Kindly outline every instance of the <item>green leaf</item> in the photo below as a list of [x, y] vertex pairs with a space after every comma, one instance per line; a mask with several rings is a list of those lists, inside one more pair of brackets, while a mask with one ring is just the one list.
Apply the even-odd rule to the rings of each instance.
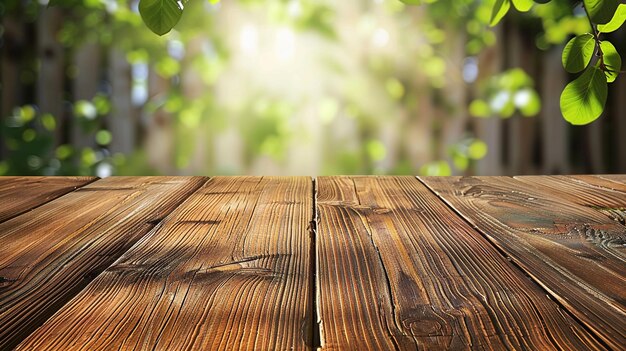
[[541, 110], [541, 100], [537, 92], [533, 89], [526, 88], [519, 91], [515, 93], [514, 99], [519, 110], [523, 116], [527, 117], [531, 117], [537, 115]]
[[489, 106], [484, 100], [479, 100], [479, 99], [471, 102], [469, 106], [469, 111], [472, 116], [482, 118], [486, 118], [490, 116], [491, 114], [491, 110]]
[[595, 24], [605, 24], [609, 22], [613, 17], [616, 11], [619, 4], [619, 0], [583, 0], [584, 7]]
[[548, 3], [549, 2], [551, 1], [549, 0], [534, 0], [535, 3], [544, 4]]
[[603, 71], [596, 67], [589, 67], [583, 74], [566, 86], [560, 97], [560, 107], [565, 120], [574, 125], [582, 125], [590, 123], [599, 117], [603, 111], [607, 96], [607, 80]]
[[407, 5], [420, 5], [422, 4], [422, 0], [399, 0], [403, 3]]
[[606, 24], [602, 25], [598, 25], [598, 31], [605, 33], [609, 33], [614, 31], [620, 28], [626, 20], [626, 4], [620, 4], [615, 13], [612, 19]]
[[53, 7], [57, 6], [62, 7], [71, 7], [81, 5], [81, 3], [77, 0], [50, 0], [47, 6], [49, 7]]
[[476, 139], [471, 142], [471, 143], [468, 148], [468, 155], [470, 159], [477, 160], [481, 159], [486, 155], [488, 151], [488, 147], [486, 143], [481, 140]]
[[605, 74], [607, 78], [607, 82], [609, 83], [614, 82], [618, 75], [620, 70], [621, 72], [622, 61], [620, 56], [613, 44], [607, 41], [603, 41], [600, 45], [601, 49], [603, 53], [603, 59], [605, 67]]
[[533, 4], [533, 0], [512, 0], [514, 6], [517, 10], [521, 12], [525, 12], [529, 11]]
[[494, 26], [499, 23], [509, 10], [510, 8], [510, 0], [496, 0], [496, 2], [493, 8], [490, 21], [490, 26]]
[[182, 1], [172, 0], [140, 0], [139, 5], [139, 11], [144, 22], [150, 30], [159, 35], [163, 35], [167, 33], [176, 25], [183, 13], [183, 6]]
[[592, 34], [586, 33], [572, 38], [566, 45], [562, 54], [562, 62], [563, 66], [567, 72], [574, 73], [582, 71], [589, 63], [594, 53], [595, 45], [595, 41]]

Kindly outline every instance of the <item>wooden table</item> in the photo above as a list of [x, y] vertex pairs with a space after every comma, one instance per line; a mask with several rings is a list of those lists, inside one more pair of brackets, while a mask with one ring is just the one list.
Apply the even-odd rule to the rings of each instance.
[[157, 177], [66, 178], [0, 177], [0, 349], [26, 350], [285, 350], [292, 349], [353, 350], [433, 350], [486, 349], [557, 350], [626, 349], [626, 175], [592, 176], [462, 177], [213, 177]]

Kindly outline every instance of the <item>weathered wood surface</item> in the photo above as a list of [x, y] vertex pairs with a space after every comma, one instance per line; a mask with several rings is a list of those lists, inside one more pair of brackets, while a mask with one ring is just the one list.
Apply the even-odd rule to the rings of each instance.
[[[19, 350], [247, 349], [251, 350], [298, 349], [521, 349], [626, 349], [626, 264], [626, 227], [623, 220], [626, 197], [626, 175], [582, 175], [576, 176], [466, 177], [429, 178], [401, 177], [320, 177], [315, 182], [306, 177], [156, 177], [92, 179], [78, 177], [79, 185], [67, 185], [68, 178], [0, 178], [0, 213], [10, 213], [0, 225], [0, 350], [8, 350], [20, 343]], [[12, 182], [30, 186], [6, 186]]]
[[593, 208], [593, 202], [615, 204], [626, 199], [608, 188], [601, 190], [607, 197], [592, 195], [579, 183], [556, 178], [545, 178], [551, 189], [531, 183], [531, 178], [522, 181], [507, 177], [454, 177], [446, 178], [424, 177], [421, 180], [469, 222], [484, 234], [519, 266], [610, 347], [616, 349], [626, 349], [626, 245], [626, 227]]
[[610, 175], [572, 175], [571, 178], [578, 179], [593, 186], [626, 192], [626, 177], [622, 177], [620, 181], [619, 177]]
[[[83, 288], [98, 274], [111, 264], [206, 180], [200, 177], [179, 178], [173, 177], [114, 177], [97, 181], [12, 219], [0, 224], [0, 349], [10, 349], [22, 340]], [[30, 196], [30, 192], [26, 191], [24, 196]], [[55, 180], [49, 179], [52, 185]]]
[[313, 320], [310, 269], [312, 244], [308, 228], [312, 215], [312, 180], [306, 177], [277, 178], [241, 177], [215, 177], [192, 195], [165, 220], [159, 228], [146, 236], [19, 346], [19, 350], [108, 350], [113, 349], [136, 350], [239, 349], [270, 350], [307, 349], [312, 341], [311, 324]]
[[593, 176], [523, 176], [514, 178], [540, 190], [545, 194], [556, 199], [565, 199], [571, 202], [600, 212], [615, 221], [626, 226], [626, 184], [605, 179]]
[[97, 179], [92, 177], [20, 177], [6, 176], [0, 178], [0, 222], [2, 222], [19, 215], [31, 209], [50, 201], [89, 183]]
[[548, 298], [539, 287], [530, 281], [483, 237], [475, 231], [414, 177], [320, 177], [318, 181], [317, 207], [319, 217], [317, 235], [319, 262], [318, 272], [319, 308], [322, 325], [322, 349], [343, 350], [435, 349], [439, 350], [464, 349], [527, 349], [531, 350], [570, 349], [604, 349], [593, 336]]
[[598, 177], [607, 179], [626, 184], [626, 174], [608, 174], [606, 175], [600, 175], [596, 177]]

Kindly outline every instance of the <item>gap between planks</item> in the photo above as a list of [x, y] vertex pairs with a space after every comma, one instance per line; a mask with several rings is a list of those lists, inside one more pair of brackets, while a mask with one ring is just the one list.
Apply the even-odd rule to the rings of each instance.
[[319, 309], [320, 305], [319, 301], [320, 295], [319, 280], [319, 263], [318, 261], [319, 257], [317, 241], [317, 225], [318, 221], [317, 200], [317, 181], [315, 177], [312, 177], [312, 217], [309, 223], [310, 237], [310, 245], [311, 249], [310, 256], [310, 295], [311, 323], [312, 349], [317, 350], [322, 350], [322, 327], [321, 314]]

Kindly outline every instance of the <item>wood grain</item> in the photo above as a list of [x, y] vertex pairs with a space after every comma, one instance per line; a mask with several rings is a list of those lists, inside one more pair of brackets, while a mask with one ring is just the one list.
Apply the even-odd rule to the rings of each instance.
[[18, 350], [208, 350], [213, 349], [236, 350], [273, 350], [306, 349], [311, 340], [311, 298], [309, 289], [311, 240], [307, 227], [312, 217], [312, 180], [306, 177], [278, 178], [240, 177], [215, 177], [195, 193], [165, 220], [159, 228], [144, 238], [97, 278], [91, 284], [19, 346]]
[[604, 349], [597, 340], [546, 296], [540, 288], [529, 280], [487, 241], [414, 177], [320, 177], [318, 181], [317, 207], [319, 218], [317, 233], [319, 302], [322, 324], [322, 350], [354, 350], [425, 349], [440, 350], [485, 349], [555, 350], [566, 349]]
[[597, 175], [597, 177], [603, 178], [626, 184], [626, 174], [607, 174], [603, 175]]
[[41, 324], [139, 239], [151, 230], [154, 226], [206, 180], [200, 177], [187, 178], [167, 177], [111, 177], [95, 182], [26, 213], [0, 224], [0, 326], [0, 349], [10, 349]]
[[509, 256], [536, 281], [611, 348], [626, 349], [626, 246], [626, 231], [624, 226], [592, 208], [581, 205], [593, 200], [614, 204], [621, 199], [616, 193], [603, 199], [597, 196], [591, 196], [578, 184], [567, 182], [568, 186], [558, 185], [563, 181], [550, 177], [551, 190], [507, 177], [425, 177], [420, 179]]
[[597, 187], [610, 189], [619, 191], [626, 192], [626, 176], [623, 176], [621, 182], [617, 177], [613, 177], [609, 175], [572, 175], [568, 177], [580, 180], [584, 182], [592, 185]]
[[59, 197], [89, 183], [97, 179], [93, 177], [21, 177], [5, 176], [0, 178], [0, 223], [17, 216], [27, 211]]
[[[623, 225], [626, 225], [626, 184], [607, 180], [603, 178], [588, 175], [586, 176], [530, 176], [514, 177], [514, 178], [535, 188], [541, 189], [542, 193], [558, 199], [564, 199], [568, 201], [591, 209], [599, 212], [611, 219]], [[622, 229], [626, 232], [626, 226]]]

